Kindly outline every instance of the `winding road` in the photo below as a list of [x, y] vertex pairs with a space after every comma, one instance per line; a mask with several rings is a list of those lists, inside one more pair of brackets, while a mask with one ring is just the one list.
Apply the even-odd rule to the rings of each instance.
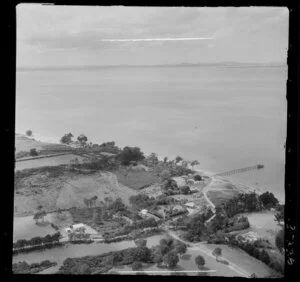
[[[196, 250], [201, 252], [207, 256], [208, 256], [215, 259], [215, 257], [212, 253], [212, 251], [205, 246], [205, 243], [201, 242], [197, 243], [193, 243], [186, 241], [182, 239], [174, 232], [166, 228], [161, 228], [172, 237], [177, 240], [183, 243], [188, 245], [190, 250]], [[223, 258], [222, 260], [227, 262], [229, 264], [225, 266], [227, 267], [241, 276], [244, 277], [250, 277], [251, 274], [240, 267], [231, 261], [227, 259]]]
[[[213, 255], [211, 250], [206, 247], [204, 242], [194, 243], [189, 242], [182, 239], [173, 231], [170, 230], [166, 227], [160, 227], [168, 234], [175, 239], [181, 242], [190, 246], [189, 249], [194, 250], [201, 252], [207, 256], [212, 258], [216, 257]], [[243, 277], [250, 277], [251, 273], [248, 272], [243, 269], [242, 268], [231, 261], [227, 259], [223, 258], [223, 262], [227, 262], [227, 264], [226, 265], [222, 264], [222, 265], [227, 267], [236, 273]], [[208, 203], [212, 209], [212, 210], [214, 214], [204, 223], [207, 223], [211, 221], [216, 215], [216, 208], [215, 206], [207, 196], [207, 193], [209, 189], [211, 184], [215, 181], [212, 177], [205, 186], [202, 191], [205, 198]]]

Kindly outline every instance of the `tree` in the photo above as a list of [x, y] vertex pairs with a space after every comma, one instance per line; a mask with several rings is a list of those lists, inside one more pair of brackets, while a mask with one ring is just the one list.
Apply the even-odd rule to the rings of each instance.
[[200, 164], [199, 161], [195, 160], [194, 159], [191, 163], [192, 169], [193, 167], [193, 170], [195, 165], [199, 165]]
[[218, 247], [216, 248], [215, 248], [212, 254], [216, 257], [216, 260], [218, 260], [218, 257], [222, 255], [222, 249]]
[[269, 254], [263, 249], [260, 253], [260, 255], [259, 259], [264, 262], [264, 263], [269, 264], [270, 260]]
[[198, 267], [199, 268], [203, 267], [205, 264], [205, 260], [203, 256], [199, 255], [195, 258], [195, 263]]
[[164, 157], [163, 162], [166, 163], [167, 163], [168, 159], [168, 157]]
[[61, 137], [60, 142], [60, 143], [65, 144], [69, 144], [73, 142], [72, 138], [74, 137], [72, 133], [68, 133]]
[[254, 273], [252, 273], [250, 277], [251, 278], [257, 278], [257, 275]]
[[140, 148], [136, 147], [131, 147], [125, 146], [119, 156], [122, 164], [124, 165], [128, 165], [132, 162], [136, 162], [144, 159], [145, 158], [143, 152], [141, 152]]
[[277, 234], [276, 233], [275, 242], [276, 246], [282, 254], [283, 253], [284, 253], [285, 244], [284, 241], [285, 236], [284, 227], [280, 230], [279, 230]]
[[88, 140], [88, 139], [84, 134], [80, 134], [77, 138], [78, 141], [82, 147], [85, 146]]
[[274, 207], [278, 205], [279, 201], [278, 200], [274, 195], [274, 194], [267, 191], [268, 192], [262, 193], [264, 194], [259, 195], [259, 198], [263, 204], [265, 208], [269, 209]]
[[148, 165], [153, 165], [151, 166], [156, 165], [157, 165], [159, 161], [157, 155], [155, 153], [151, 153], [146, 159]]
[[138, 262], [134, 262], [132, 265], [132, 270], [135, 271], [141, 270], [143, 266], [142, 263], [137, 261]]
[[183, 186], [181, 187], [180, 188], [180, 193], [186, 195], [190, 194], [191, 190], [190, 192], [190, 187], [188, 186]]
[[38, 153], [35, 148], [30, 149], [30, 153], [29, 151], [30, 156], [38, 156]]
[[178, 190], [178, 186], [176, 181], [172, 179], [167, 179], [169, 180], [164, 181], [161, 186], [162, 193], [166, 195], [170, 195], [175, 191], [173, 190]]
[[163, 261], [167, 266], [169, 268], [175, 268], [177, 264], [179, 261], [178, 255], [174, 252], [170, 252], [166, 254], [163, 257]]
[[170, 179], [171, 177], [170, 171], [168, 170], [164, 170], [160, 173], [160, 177], [162, 181], [165, 181]]
[[123, 211], [126, 210], [126, 207], [124, 203], [123, 203], [121, 198], [117, 198], [116, 200], [112, 202], [109, 206], [109, 209], [113, 210], [115, 212]]
[[202, 177], [200, 175], [196, 175], [192, 178], [196, 181], [202, 181]]
[[179, 242], [175, 248], [175, 251], [180, 254], [181, 257], [185, 252], [186, 254], [187, 248], [186, 244], [180, 242], [180, 244]]
[[175, 162], [176, 164], [183, 160], [183, 158], [179, 156], [178, 155], [175, 159]]
[[32, 130], [28, 130], [27, 129], [26, 134], [28, 137], [32, 137], [33, 133]]
[[284, 220], [285, 215], [284, 214], [285, 206], [283, 205], [279, 205], [277, 208], [276, 212], [274, 216], [275, 216], [275, 219], [274, 219], [277, 223], [279, 226], [283, 226]]

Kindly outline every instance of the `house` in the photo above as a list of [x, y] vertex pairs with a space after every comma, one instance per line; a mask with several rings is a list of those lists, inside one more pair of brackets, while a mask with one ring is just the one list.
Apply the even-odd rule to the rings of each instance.
[[186, 184], [186, 181], [184, 177], [172, 177], [172, 178], [176, 183], [178, 187], [179, 188], [185, 186], [186, 186], [187, 182]]
[[196, 206], [194, 202], [189, 202], [185, 203], [185, 207], [186, 206], [190, 208], [196, 208]]
[[160, 219], [160, 218], [151, 213], [148, 212], [148, 210], [144, 209], [142, 210], [141, 210], [139, 214], [144, 218], [149, 218], [147, 219], [152, 218], [153, 218], [157, 221], [161, 220]]
[[260, 237], [258, 233], [250, 231], [250, 232], [245, 233], [237, 236], [237, 238], [241, 240], [243, 242], [254, 242], [261, 238]]
[[75, 224], [70, 226], [70, 227], [65, 229], [66, 232], [69, 233], [73, 232], [74, 233], [84, 233], [94, 235], [98, 234], [98, 232], [89, 226], [85, 224], [81, 223], [77, 224]]

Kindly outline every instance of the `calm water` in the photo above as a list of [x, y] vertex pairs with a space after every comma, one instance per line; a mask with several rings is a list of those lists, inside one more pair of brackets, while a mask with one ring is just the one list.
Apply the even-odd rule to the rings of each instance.
[[16, 131], [22, 133], [30, 129], [42, 136], [51, 137], [57, 140], [67, 131], [77, 135], [84, 132], [92, 142], [115, 141], [118, 146], [139, 146], [144, 152], [155, 152], [159, 155], [173, 157], [179, 155], [188, 159], [199, 159], [202, 169], [217, 172], [258, 164], [265, 164], [265, 168], [259, 171], [237, 175], [236, 179], [244, 183], [271, 190], [280, 196], [284, 196], [284, 177], [285, 155], [283, 148], [286, 137], [286, 91], [287, 67], [167, 67], [163, 68], [106, 68], [95, 70], [78, 70], [17, 72]]

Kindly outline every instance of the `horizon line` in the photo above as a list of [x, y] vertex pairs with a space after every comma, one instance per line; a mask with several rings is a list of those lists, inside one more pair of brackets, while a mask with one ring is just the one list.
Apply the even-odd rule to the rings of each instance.
[[29, 70], [40, 69], [72, 69], [97, 68], [104, 68], [131, 67], [155, 67], [182, 66], [198, 66], [205, 65], [203, 66], [214, 65], [265, 65], [263, 66], [270, 65], [287, 65], [286, 62], [247, 62], [229, 61], [226, 61], [222, 62], [207, 62], [187, 63], [183, 62], [183, 63], [160, 64], [128, 64], [106, 65], [84, 65], [62, 66], [16, 66], [16, 70], [29, 69]]

